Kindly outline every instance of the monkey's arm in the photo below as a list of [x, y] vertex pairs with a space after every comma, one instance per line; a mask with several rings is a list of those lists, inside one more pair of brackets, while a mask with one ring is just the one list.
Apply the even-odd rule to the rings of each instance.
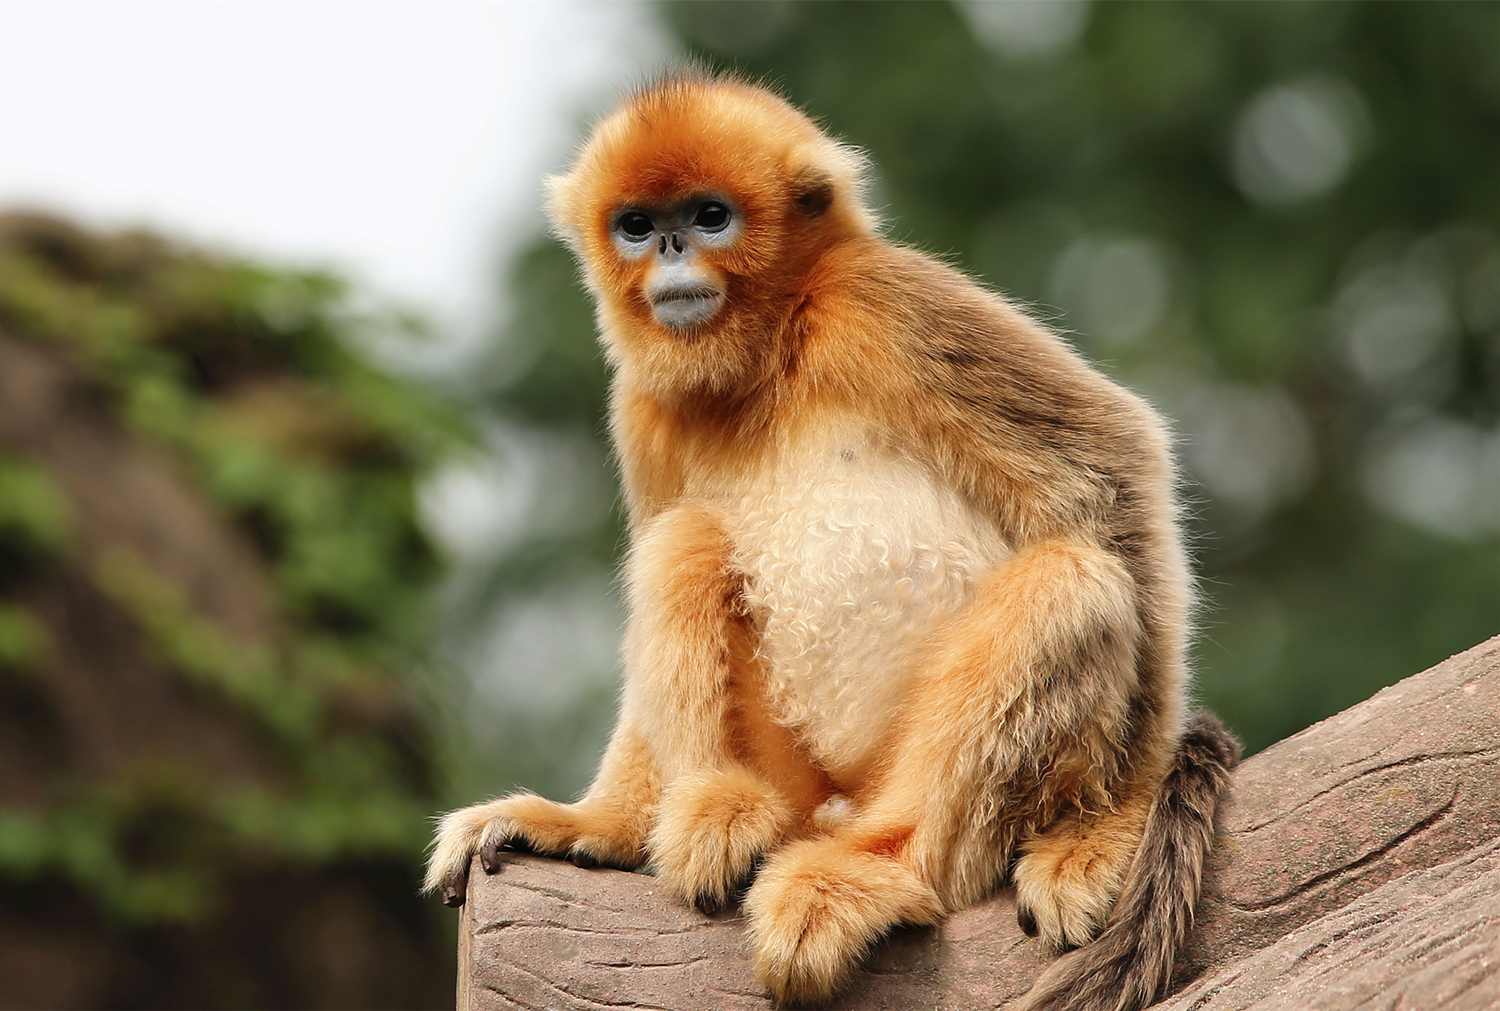
[[706, 508], [678, 504], [641, 521], [625, 569], [630, 618], [625, 644], [626, 682], [621, 719], [591, 790], [576, 804], [559, 804], [526, 792], [453, 812], [442, 819], [426, 882], [454, 906], [463, 902], [469, 863], [477, 851], [487, 872], [498, 870], [506, 847], [567, 857], [581, 864], [636, 868], [649, 855], [664, 886], [682, 899], [708, 906], [721, 905], [761, 855], [795, 830], [798, 813], [786, 796], [749, 767], [734, 728], [745, 723], [745, 686], [759, 684], [741, 668], [754, 662], [730, 545], [718, 519]]
[[663, 510], [682, 499], [684, 488], [682, 452], [690, 433], [683, 431], [676, 418], [654, 399], [618, 381], [611, 390], [611, 433], [618, 460], [623, 497], [632, 534]]
[[784, 839], [796, 827], [796, 813], [789, 798], [750, 766], [745, 737], [747, 690], [760, 686], [752, 671], [754, 649], [743, 608], [741, 580], [733, 561], [732, 547], [717, 517], [707, 508], [679, 504], [646, 521], [637, 532], [626, 567], [631, 622], [626, 641], [626, 708], [638, 715], [661, 769], [664, 787], [649, 846], [658, 879], [679, 898], [712, 909], [723, 905], [760, 855]]

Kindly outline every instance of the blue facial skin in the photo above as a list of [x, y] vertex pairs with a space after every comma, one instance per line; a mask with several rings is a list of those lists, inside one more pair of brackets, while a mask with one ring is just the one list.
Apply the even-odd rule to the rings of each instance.
[[675, 330], [687, 330], [712, 320], [727, 299], [723, 283], [699, 261], [703, 253], [726, 250], [737, 241], [742, 231], [741, 216], [727, 199], [716, 195], [694, 197], [677, 205], [662, 207], [625, 207], [615, 214], [611, 229], [612, 244], [624, 259], [635, 262], [650, 258], [644, 293], [657, 323]]

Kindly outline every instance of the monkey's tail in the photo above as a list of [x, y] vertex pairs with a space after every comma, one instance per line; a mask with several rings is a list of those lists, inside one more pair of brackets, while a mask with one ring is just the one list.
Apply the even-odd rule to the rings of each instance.
[[1240, 754], [1239, 744], [1212, 714], [1199, 712], [1189, 721], [1175, 757], [1147, 819], [1143, 837], [1107, 924], [1096, 940], [1059, 958], [1040, 977], [1015, 1011], [1134, 1011], [1161, 999], [1170, 982], [1177, 950], [1191, 926], [1205, 861], [1213, 841], [1215, 811]]

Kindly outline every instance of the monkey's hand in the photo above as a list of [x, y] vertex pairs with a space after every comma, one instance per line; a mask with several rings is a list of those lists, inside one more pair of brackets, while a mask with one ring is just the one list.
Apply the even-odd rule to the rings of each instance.
[[558, 804], [531, 793], [521, 793], [451, 812], [442, 818], [428, 865], [424, 891], [439, 891], [446, 906], [461, 906], [465, 901], [471, 860], [476, 852], [486, 873], [494, 874], [503, 866], [503, 850], [535, 853], [568, 859], [582, 867], [606, 866], [633, 870], [644, 861], [645, 818], [650, 816], [626, 810], [602, 800], [587, 798], [574, 804]]
[[792, 833], [799, 819], [787, 801], [756, 775], [743, 767], [684, 776], [664, 789], [658, 819], [648, 845], [657, 877], [677, 898], [711, 914], [723, 909], [735, 891], [747, 886], [759, 859]]
[[936, 892], [904, 863], [864, 849], [846, 837], [836, 836], [793, 843], [771, 855], [745, 900], [757, 979], [779, 1005], [803, 1006], [821, 1005], [843, 984], [854, 966], [874, 942], [897, 924], [934, 924], [944, 913]]

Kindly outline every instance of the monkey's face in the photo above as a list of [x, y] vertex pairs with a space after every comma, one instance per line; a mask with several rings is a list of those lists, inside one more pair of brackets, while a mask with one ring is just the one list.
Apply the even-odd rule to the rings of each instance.
[[673, 330], [686, 330], [708, 323], [722, 310], [728, 297], [728, 284], [720, 272], [712, 268], [712, 262], [735, 245], [743, 233], [742, 213], [736, 209], [736, 202], [723, 195], [710, 194], [664, 204], [624, 206], [611, 216], [610, 240], [619, 257], [640, 269], [640, 291], [656, 322]]
[[751, 157], [739, 132], [682, 124], [658, 115], [651, 123], [630, 122], [628, 135], [596, 150], [600, 187], [584, 191], [577, 213], [577, 243], [611, 341], [628, 341], [632, 355], [650, 348], [661, 354], [719, 355], [726, 341], [739, 342], [746, 327], [764, 333], [767, 314], [773, 314], [768, 292], [787, 287], [780, 280], [788, 270], [789, 220], [785, 210], [786, 190], [779, 167]]
[[612, 361], [637, 383], [657, 391], [726, 390], [764, 375], [777, 359], [779, 337], [803, 296], [804, 281], [823, 249], [841, 237], [874, 230], [858, 198], [861, 157], [824, 136], [808, 118], [768, 92], [732, 81], [678, 77], [640, 94], [598, 125], [566, 174], [549, 179], [548, 211], [555, 229], [578, 255], [598, 304], [603, 341]]

